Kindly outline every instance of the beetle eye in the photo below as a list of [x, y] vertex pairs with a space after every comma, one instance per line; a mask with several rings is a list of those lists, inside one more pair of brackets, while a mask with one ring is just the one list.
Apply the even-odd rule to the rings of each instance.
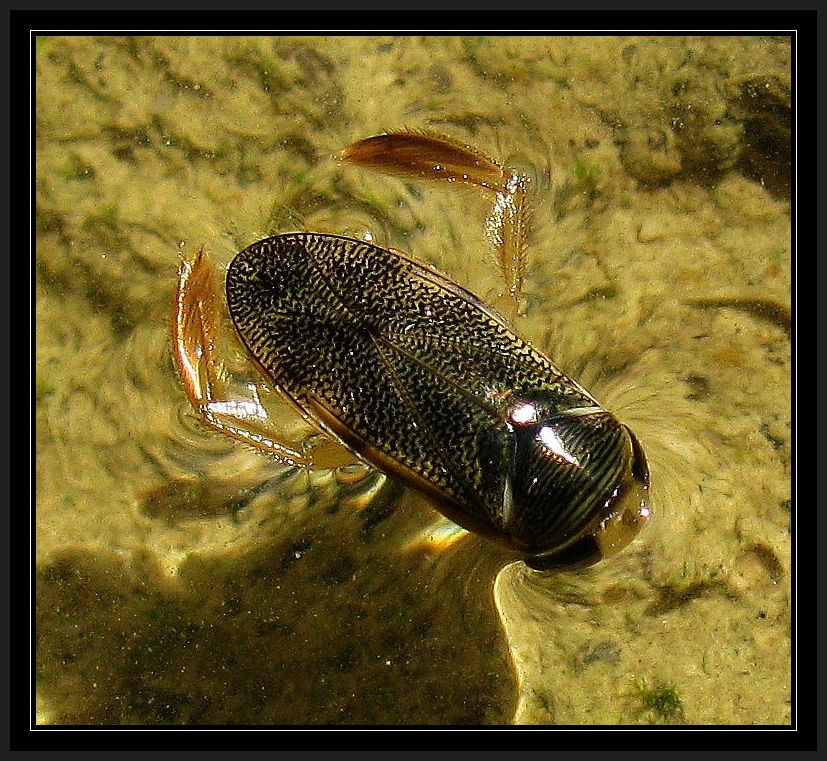
[[600, 548], [600, 557], [604, 558], [616, 554], [629, 544], [652, 516], [652, 510], [649, 500], [649, 472], [644, 452], [635, 435], [624, 424], [622, 427], [627, 433], [632, 452], [627, 471], [612, 494], [604, 509], [605, 517], [598, 522], [592, 534]]

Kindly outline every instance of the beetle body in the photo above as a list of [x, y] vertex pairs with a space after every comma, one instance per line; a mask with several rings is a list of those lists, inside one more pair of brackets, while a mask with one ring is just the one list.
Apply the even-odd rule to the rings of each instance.
[[259, 240], [235, 256], [227, 272], [226, 293], [230, 314], [242, 341], [267, 377], [301, 409], [302, 413], [366, 461], [429, 495], [442, 513], [465, 528], [491, 537], [515, 549], [535, 568], [586, 566], [624, 547], [647, 520], [649, 477], [645, 456], [634, 435], [583, 388], [560, 372], [546, 356], [517, 336], [500, 316], [469, 292], [429, 268], [401, 254], [361, 241], [331, 235], [292, 233]]

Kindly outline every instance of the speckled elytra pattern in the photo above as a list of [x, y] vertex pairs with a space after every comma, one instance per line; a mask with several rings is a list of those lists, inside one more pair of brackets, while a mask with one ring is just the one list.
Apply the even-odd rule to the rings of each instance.
[[395, 253], [364, 242], [334, 236], [298, 233], [269, 238], [255, 243], [236, 256], [229, 268], [226, 287], [230, 312], [245, 345], [278, 386], [305, 408], [309, 399], [321, 404], [362, 443], [381, 451], [437, 487], [450, 501], [479, 516], [481, 506], [489, 522], [498, 523], [509, 456], [505, 420], [506, 407], [517, 399], [543, 391], [551, 413], [595, 404], [541, 354], [509, 330], [503, 322], [469, 293], [425, 267]]

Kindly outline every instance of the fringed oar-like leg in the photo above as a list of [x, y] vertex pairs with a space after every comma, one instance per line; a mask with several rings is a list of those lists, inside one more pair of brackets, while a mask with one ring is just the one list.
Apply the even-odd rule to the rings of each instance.
[[254, 448], [285, 464], [321, 468], [330, 468], [358, 462], [357, 458], [338, 443], [321, 434], [288, 441], [274, 430], [266, 409], [259, 400], [255, 384], [247, 384], [252, 397], [242, 399], [232, 398], [224, 378], [223, 368], [216, 356], [217, 331], [220, 300], [211, 268], [202, 249], [192, 260], [183, 260], [179, 268], [172, 325], [173, 351], [175, 366], [189, 400], [201, 423]]
[[354, 143], [342, 153], [342, 160], [353, 165], [369, 168], [408, 179], [470, 185], [493, 197], [493, 207], [487, 222], [487, 233], [494, 246], [502, 275], [515, 311], [520, 309], [524, 281], [526, 258], [526, 235], [528, 219], [528, 177], [505, 169], [496, 161], [476, 149], [450, 139], [417, 132], [402, 132], [375, 136]]

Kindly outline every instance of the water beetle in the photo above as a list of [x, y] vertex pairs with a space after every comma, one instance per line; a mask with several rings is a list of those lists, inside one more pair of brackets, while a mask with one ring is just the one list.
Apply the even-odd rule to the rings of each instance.
[[[441, 513], [463, 527], [512, 547], [533, 569], [570, 568], [587, 566], [626, 547], [649, 518], [649, 475], [645, 455], [635, 435], [576, 382], [564, 375], [546, 356], [515, 334], [503, 317], [458, 284], [404, 254], [357, 239], [297, 231], [256, 241], [235, 256], [226, 273], [226, 302], [237, 333], [264, 376], [331, 440], [371, 465], [427, 494]], [[410, 177], [472, 184], [495, 197], [489, 228], [511, 296], [519, 300], [524, 256], [526, 180], [468, 146], [418, 132], [377, 136], [354, 144], [343, 155], [344, 161]], [[308, 450], [279, 440], [265, 428], [266, 415], [256, 403], [231, 402], [224, 398], [217, 362], [211, 355], [218, 300], [202, 255], [181, 264], [173, 325], [174, 356], [191, 402], [208, 425], [292, 464], [321, 467], [337, 464], [333, 448]]]

